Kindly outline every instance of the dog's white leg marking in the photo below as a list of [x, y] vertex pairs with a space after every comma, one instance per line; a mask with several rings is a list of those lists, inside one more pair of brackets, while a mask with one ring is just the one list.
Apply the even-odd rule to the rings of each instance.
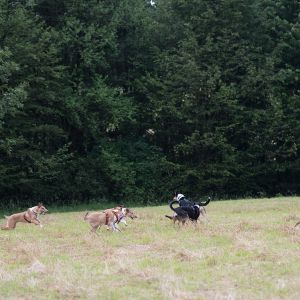
[[40, 220], [38, 216], [37, 215], [36, 219], [41, 229], [42, 227], [43, 229], [43, 225], [42, 225]]
[[122, 218], [120, 222], [124, 223], [126, 227], [127, 225], [128, 227], [128, 225], [124, 217], [123, 220]]
[[122, 231], [118, 228], [116, 223], [114, 222], [110, 223], [112, 224], [113, 231], [117, 231], [121, 232]]
[[110, 222], [109, 227], [110, 227], [112, 231], [116, 231], [115, 230], [114, 222]]
[[115, 227], [120, 233], [121, 231], [116, 223], [115, 224]]

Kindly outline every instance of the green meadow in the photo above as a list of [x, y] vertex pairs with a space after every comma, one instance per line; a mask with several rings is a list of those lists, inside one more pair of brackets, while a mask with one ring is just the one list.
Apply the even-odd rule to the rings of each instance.
[[52, 209], [48, 215], [41, 217], [43, 228], [29, 224], [18, 224], [14, 231], [0, 231], [0, 299], [167, 299], [300, 299], [300, 229], [293, 227], [300, 218], [300, 197], [267, 199], [215, 201], [207, 205], [207, 215], [196, 226], [189, 224], [184, 227], [174, 226], [172, 222], [163, 215], [172, 213], [167, 205], [154, 207], [130, 207], [138, 214], [138, 219], [128, 221], [128, 226], [120, 225], [121, 233], [107, 231], [104, 227], [98, 230], [98, 235], [90, 233], [89, 225], [82, 220], [86, 210], [82, 207], [65, 210]]

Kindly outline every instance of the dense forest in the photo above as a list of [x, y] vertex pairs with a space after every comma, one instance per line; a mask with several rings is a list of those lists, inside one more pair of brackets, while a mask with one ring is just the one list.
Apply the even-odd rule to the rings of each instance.
[[27, 206], [37, 201], [44, 201], [49, 204], [86, 202], [95, 199], [150, 204], [169, 200], [176, 189], [192, 197], [254, 197], [296, 194], [300, 192], [300, 2], [295, 0], [88, 0], [24, 0], [16, 1], [0, 0], [0, 193], [1, 205]]

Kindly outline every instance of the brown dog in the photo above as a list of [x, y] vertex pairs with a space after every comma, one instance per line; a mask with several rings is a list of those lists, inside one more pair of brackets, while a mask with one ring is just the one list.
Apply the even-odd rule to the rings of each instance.
[[176, 222], [178, 222], [178, 225], [185, 225], [186, 222], [189, 221], [189, 217], [187, 216], [182, 216], [178, 215], [175, 213], [174, 212], [173, 216], [166, 215], [164, 216], [172, 220], [175, 226]]
[[10, 216], [6, 216], [4, 217], [8, 220], [5, 226], [1, 227], [2, 230], [8, 230], [13, 229], [16, 227], [16, 223], [20, 222], [27, 223], [33, 223], [36, 225], [40, 225], [40, 227], [43, 227], [39, 219], [39, 215], [47, 213], [49, 211], [42, 205], [44, 204], [40, 203], [38, 205], [28, 209], [27, 211], [19, 213], [14, 214]]
[[108, 229], [112, 229], [112, 231], [120, 231], [120, 230], [117, 225], [118, 223], [122, 222], [126, 224], [127, 225], [125, 218], [128, 216], [129, 217], [133, 219], [133, 218], [137, 218], [137, 217], [130, 209], [119, 206], [114, 208], [108, 209], [102, 212], [91, 213], [91, 215], [88, 211], [84, 217], [84, 221], [88, 221], [92, 228], [91, 231], [96, 233], [97, 229], [103, 225], [107, 225]]

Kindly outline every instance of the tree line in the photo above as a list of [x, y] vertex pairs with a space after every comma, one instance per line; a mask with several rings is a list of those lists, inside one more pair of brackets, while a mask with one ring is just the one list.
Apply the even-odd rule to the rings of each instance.
[[27, 205], [37, 200], [49, 203], [78, 203], [96, 199], [145, 203], [156, 203], [169, 200], [175, 189], [196, 198], [207, 195], [220, 198], [225, 197], [271, 196], [278, 194], [296, 194], [300, 192], [300, 51], [300, 3], [295, 0], [101, 0], [24, 0], [16, 1], [0, 0], [0, 191], [1, 205]]

